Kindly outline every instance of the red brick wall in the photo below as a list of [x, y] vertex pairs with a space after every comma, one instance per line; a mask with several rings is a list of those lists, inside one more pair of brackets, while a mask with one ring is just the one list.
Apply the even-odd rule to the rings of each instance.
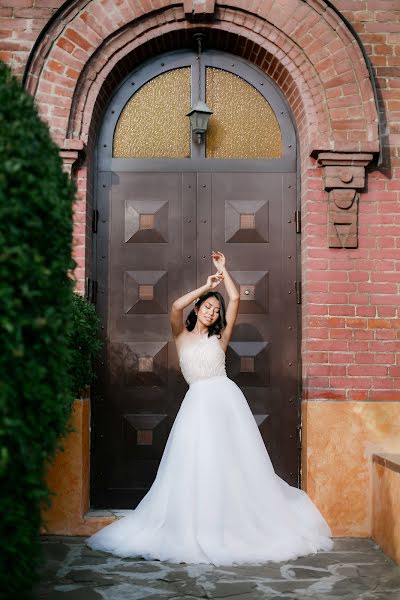
[[[399, 166], [398, 160], [400, 156], [400, 3], [396, 0], [336, 0], [335, 5], [352, 24], [361, 38], [373, 65], [380, 94], [381, 107], [386, 126], [384, 130], [386, 148], [390, 148], [392, 166]], [[397, 189], [394, 183], [388, 190]], [[388, 152], [385, 158], [389, 159]]]
[[[307, 197], [307, 210], [306, 237], [303, 241], [306, 269], [303, 344], [303, 354], [306, 397], [311, 399], [366, 400], [400, 400], [400, 327], [399, 312], [400, 254], [400, 2], [396, 0], [336, 0], [335, 5], [352, 24], [360, 36], [373, 65], [378, 91], [382, 125], [383, 163], [380, 168], [369, 168], [366, 192], [361, 194], [359, 213], [359, 248], [355, 250], [339, 250], [326, 248], [326, 194], [322, 189], [319, 169], [311, 169], [309, 186], [314, 189]], [[338, 118], [351, 118], [355, 111], [350, 102], [336, 108]]]
[[45, 26], [52, 15], [63, 3], [63, 0], [0, 0], [0, 60], [2, 60], [11, 66], [16, 74], [21, 77], [23, 73], [25, 65], [32, 47], [40, 32]]

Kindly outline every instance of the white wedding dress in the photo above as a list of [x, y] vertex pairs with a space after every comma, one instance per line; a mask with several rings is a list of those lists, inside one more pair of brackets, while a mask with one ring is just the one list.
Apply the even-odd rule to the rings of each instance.
[[290, 486], [276, 475], [254, 418], [243, 394], [237, 385], [225, 375], [225, 355], [216, 336], [197, 338], [194, 334], [192, 339], [187, 338], [180, 352], [180, 367], [189, 387], [170, 433], [156, 478], [151, 488], [132, 514], [112, 523], [89, 538], [87, 542], [91, 548], [106, 551], [121, 557], [140, 557], [165, 561], [222, 565], [284, 561], [321, 550], [330, 550], [333, 544], [329, 527], [320, 513], [304, 491]]

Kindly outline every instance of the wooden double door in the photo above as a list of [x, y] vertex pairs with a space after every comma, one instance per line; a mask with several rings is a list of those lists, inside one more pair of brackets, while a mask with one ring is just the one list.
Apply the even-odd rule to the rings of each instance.
[[92, 506], [97, 507], [127, 508], [136, 506], [153, 482], [168, 435], [187, 388], [180, 371], [169, 323], [169, 308], [174, 299], [204, 283], [213, 268], [210, 258], [211, 250], [220, 250], [226, 255], [228, 268], [240, 292], [239, 316], [227, 354], [227, 373], [243, 389], [277, 473], [293, 485], [298, 484], [298, 365], [296, 275], [296, 174], [289, 172], [194, 172], [177, 170], [168, 172], [100, 171], [98, 178], [98, 229], [96, 234], [97, 302], [104, 340], [104, 347], [92, 400]]

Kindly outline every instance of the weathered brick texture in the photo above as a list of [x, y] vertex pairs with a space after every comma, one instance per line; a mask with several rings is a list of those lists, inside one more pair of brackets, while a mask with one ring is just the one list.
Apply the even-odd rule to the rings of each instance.
[[35, 41], [41, 31], [57, 8], [63, 4], [63, 0], [0, 0], [0, 59], [9, 64], [17, 75], [22, 76], [27, 59]]
[[[326, 398], [348, 400], [399, 400], [399, 373], [400, 321], [398, 317], [400, 269], [400, 212], [399, 191], [395, 191], [394, 182], [400, 189], [400, 169], [394, 167], [389, 177], [387, 172], [373, 171], [368, 174], [368, 192], [361, 195], [359, 222], [359, 248], [354, 250], [337, 251], [326, 248], [326, 236], [327, 218], [323, 192], [317, 189], [309, 196], [306, 226], [306, 246], [304, 250], [304, 285], [303, 356], [306, 396], [310, 399]], [[310, 172], [313, 181], [312, 188], [321, 187], [321, 179], [317, 169]], [[392, 161], [396, 163], [396, 157], [391, 153]]]

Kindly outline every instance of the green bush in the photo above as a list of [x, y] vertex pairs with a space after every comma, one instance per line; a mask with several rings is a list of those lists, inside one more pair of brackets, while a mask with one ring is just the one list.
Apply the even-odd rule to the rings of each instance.
[[70, 367], [72, 352], [69, 345], [72, 325], [73, 287], [68, 272], [75, 266], [71, 258], [73, 185], [63, 171], [57, 147], [51, 140], [47, 127], [39, 119], [33, 101], [4, 64], [0, 65], [0, 366], [0, 597], [6, 600], [31, 598], [40, 554], [39, 548], [40, 506], [49, 497], [44, 478], [47, 460], [55, 451], [59, 438], [65, 431], [73, 400]]
[[98, 336], [99, 320], [93, 305], [88, 303], [81, 295], [74, 294], [73, 310], [72, 317], [72, 330], [70, 336], [70, 346], [72, 351], [71, 362], [72, 391], [77, 398], [82, 395], [86, 387], [92, 383], [95, 377], [93, 366], [93, 360], [98, 354], [101, 348], [102, 344]]

